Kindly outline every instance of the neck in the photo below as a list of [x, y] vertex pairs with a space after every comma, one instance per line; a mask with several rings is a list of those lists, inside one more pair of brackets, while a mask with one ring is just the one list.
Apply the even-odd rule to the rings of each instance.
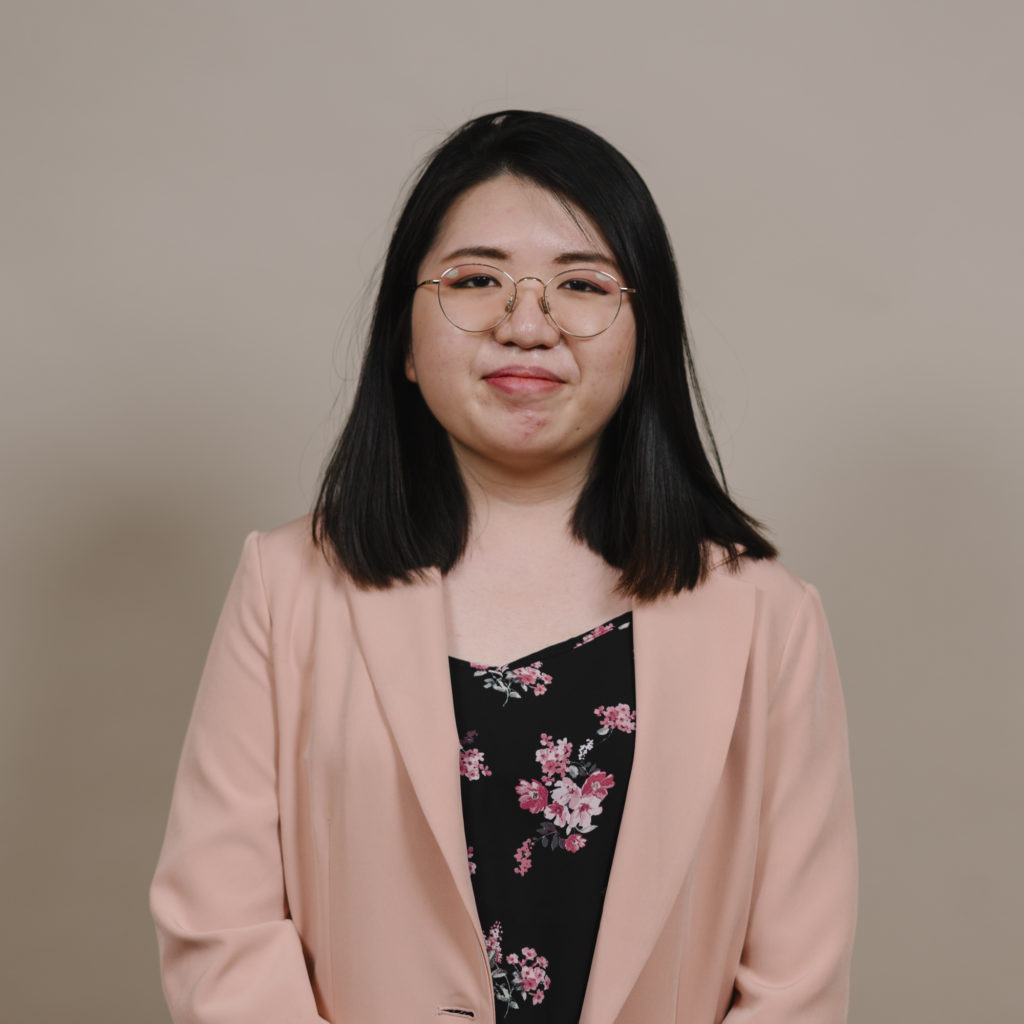
[[494, 530], [507, 540], [522, 534], [530, 536], [536, 544], [543, 538], [568, 538], [572, 513], [588, 475], [590, 459], [583, 454], [539, 470], [534, 467], [511, 467], [484, 460], [454, 444], [455, 453], [466, 487], [471, 513], [471, 544], [485, 543]]

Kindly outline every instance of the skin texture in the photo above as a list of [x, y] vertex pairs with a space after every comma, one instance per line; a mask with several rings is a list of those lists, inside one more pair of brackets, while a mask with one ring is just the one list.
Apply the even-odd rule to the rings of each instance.
[[[534, 486], [555, 479], [582, 481], [602, 431], [624, 395], [633, 368], [636, 329], [628, 297], [611, 328], [593, 339], [577, 339], [563, 335], [540, 308], [542, 284], [530, 279], [519, 284], [519, 299], [513, 313], [495, 329], [481, 334], [466, 333], [445, 320], [432, 287], [418, 289], [412, 315], [412, 343], [405, 374], [419, 385], [427, 404], [450, 436], [463, 473]], [[530, 182], [507, 175], [480, 184], [459, 198], [446, 216], [438, 237], [419, 269], [419, 280], [435, 278], [458, 262], [486, 262], [508, 272], [515, 280], [528, 275], [545, 281], [568, 266], [557, 261], [568, 253], [597, 252], [612, 260], [610, 250], [594, 226], [576, 210], [574, 218], [556, 196]], [[487, 377], [507, 365], [551, 371], [561, 382]], [[460, 256], [451, 254], [470, 247], [500, 250], [505, 256]], [[576, 265], [607, 266], [617, 278], [623, 276], [617, 267], [582, 260]]]

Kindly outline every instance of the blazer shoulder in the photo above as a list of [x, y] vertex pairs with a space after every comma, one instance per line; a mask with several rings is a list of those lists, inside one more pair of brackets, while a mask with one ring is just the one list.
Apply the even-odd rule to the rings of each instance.
[[741, 554], [736, 560], [719, 562], [712, 570], [712, 578], [724, 577], [751, 586], [755, 591], [762, 624], [768, 626], [774, 632], [787, 632], [806, 602], [820, 606], [820, 598], [815, 588], [787, 568], [777, 559], [754, 559]]
[[810, 585], [790, 570], [777, 559], [753, 559], [746, 555], [741, 555], [734, 563], [716, 566], [714, 572], [725, 572], [756, 587], [760, 591], [781, 601], [794, 600], [798, 602], [803, 597]]
[[312, 515], [308, 514], [268, 530], [253, 530], [249, 539], [254, 542], [258, 553], [264, 583], [269, 593], [277, 593], [283, 588], [295, 587], [316, 578], [328, 578], [336, 575], [324, 554], [314, 540], [312, 533]]

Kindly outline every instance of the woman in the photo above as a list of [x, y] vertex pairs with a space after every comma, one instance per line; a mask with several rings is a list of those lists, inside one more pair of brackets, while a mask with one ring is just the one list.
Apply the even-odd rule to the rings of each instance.
[[151, 897], [160, 940], [165, 991], [175, 1020], [211, 1022], [504, 1020], [642, 1024], [820, 1024], [845, 1020], [856, 889], [856, 855], [843, 700], [817, 592], [782, 569], [756, 523], [730, 500], [702, 445], [690, 391], [707, 428], [688, 352], [672, 251], [652, 199], [633, 167], [610, 145], [582, 126], [544, 114], [512, 111], [470, 120], [432, 155], [401, 213], [386, 260], [353, 412], [328, 465], [313, 516], [247, 539], [200, 684]]

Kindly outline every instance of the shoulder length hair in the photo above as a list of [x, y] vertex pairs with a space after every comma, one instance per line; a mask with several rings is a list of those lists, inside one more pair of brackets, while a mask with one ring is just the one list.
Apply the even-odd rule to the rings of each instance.
[[[411, 580], [431, 566], [448, 573], [460, 559], [469, 536], [470, 514], [465, 487], [447, 435], [403, 370], [411, 339], [411, 307], [419, 268], [452, 204], [468, 189], [505, 173], [529, 180], [586, 214], [600, 230], [628, 284], [639, 289], [631, 299], [636, 327], [636, 355], [631, 379], [621, 404], [604, 429], [591, 470], [572, 515], [572, 534], [620, 571], [619, 591], [643, 600], [695, 587], [709, 573], [714, 543], [735, 563], [741, 554], [758, 559], [776, 555], [758, 523], [730, 499], [696, 376], [684, 321], [677, 270], [667, 232], [645, 182], [622, 154], [597, 134], [572, 121], [544, 113], [511, 110], [475, 118], [456, 130], [428, 157], [398, 218], [383, 266], [366, 350], [350, 415], [325, 468], [312, 519], [313, 540], [361, 586], [380, 587]], [[696, 410], [712, 457], [702, 442]]]

